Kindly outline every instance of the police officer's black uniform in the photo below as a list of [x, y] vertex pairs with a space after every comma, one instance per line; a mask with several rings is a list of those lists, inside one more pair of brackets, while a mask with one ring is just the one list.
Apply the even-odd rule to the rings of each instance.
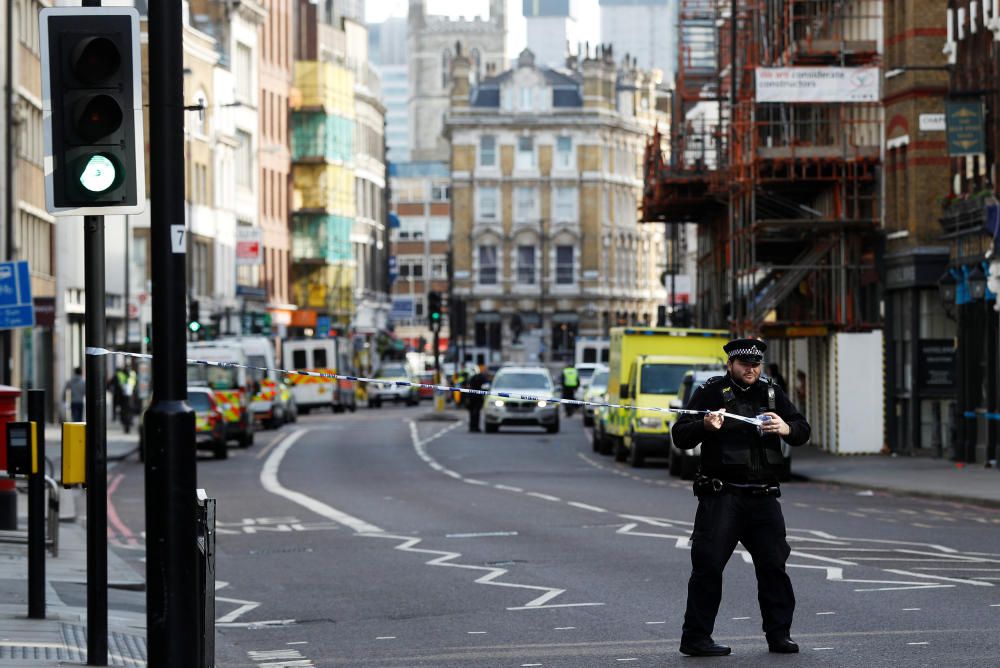
[[[480, 413], [484, 403], [484, 396], [480, 394], [465, 394], [462, 398], [470, 413], [469, 432], [480, 432]], [[465, 387], [476, 390], [482, 390], [484, 385], [489, 382], [489, 377], [481, 371], [475, 374], [466, 382]]]
[[[798, 652], [798, 646], [788, 638], [795, 604], [791, 583], [784, 566], [791, 550], [786, 542], [783, 516], [777, 498], [780, 494], [778, 480], [783, 467], [780, 438], [777, 434], [762, 435], [756, 426], [733, 419], [724, 419], [721, 429], [713, 432], [703, 425], [703, 415], [681, 415], [672, 431], [673, 442], [681, 449], [691, 449], [701, 443], [701, 471], [694, 488], [699, 501], [692, 538], [692, 568], [680, 651], [695, 655], [729, 655], [730, 648], [715, 644], [711, 637], [721, 599], [723, 570], [739, 541], [752, 556], [758, 582], [758, 597], [769, 649], [776, 652]], [[728, 374], [708, 380], [692, 397], [686, 408], [710, 412], [725, 408], [727, 413], [751, 417], [772, 411], [788, 424], [790, 433], [782, 438], [793, 447], [804, 444], [810, 436], [810, 426], [777, 385], [763, 377], [750, 386]], [[738, 339], [723, 347], [731, 358], [760, 363], [767, 344], [753, 339]]]

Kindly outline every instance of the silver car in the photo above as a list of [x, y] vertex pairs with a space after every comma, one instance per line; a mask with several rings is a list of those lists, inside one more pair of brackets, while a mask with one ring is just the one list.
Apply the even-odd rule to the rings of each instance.
[[[504, 367], [498, 370], [490, 386], [490, 395], [486, 397], [485, 408], [485, 429], [487, 433], [496, 433], [501, 426], [530, 426], [535, 425], [543, 427], [550, 433], [557, 433], [559, 429], [559, 415], [558, 404], [551, 401], [554, 394], [554, 386], [547, 368], [540, 367]], [[521, 399], [522, 396], [535, 397], [532, 399]]]

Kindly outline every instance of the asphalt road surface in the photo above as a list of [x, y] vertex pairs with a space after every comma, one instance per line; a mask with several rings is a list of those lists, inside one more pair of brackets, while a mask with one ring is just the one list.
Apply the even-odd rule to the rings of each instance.
[[[199, 460], [199, 484], [218, 500], [217, 617], [216, 657], [218, 666], [513, 667], [669, 666], [697, 660], [743, 666], [990, 666], [1000, 661], [1000, 510], [801, 482], [785, 483], [781, 500], [793, 552], [788, 564], [798, 602], [792, 636], [802, 647], [801, 655], [769, 655], [761, 629], [753, 566], [740, 547], [728, 566], [714, 639], [734, 647], [731, 658], [690, 660], [677, 653], [691, 559], [688, 539], [696, 505], [689, 486], [656, 462], [637, 470], [594, 453], [578, 416], [564, 420], [559, 435], [528, 428], [470, 435], [464, 423], [423, 421], [428, 404], [416, 408], [385, 408], [342, 415], [314, 414], [276, 431], [258, 433], [254, 447], [232, 449], [228, 461]], [[111, 539], [120, 555], [143, 571], [143, 468], [134, 459], [118, 464], [110, 474]], [[143, 593], [115, 592], [114, 605], [143, 607]]]

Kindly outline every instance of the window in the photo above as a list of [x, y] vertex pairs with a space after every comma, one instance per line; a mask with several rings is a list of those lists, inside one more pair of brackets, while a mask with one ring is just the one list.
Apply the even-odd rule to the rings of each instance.
[[478, 218], [485, 221], [494, 221], [498, 220], [498, 188], [494, 187], [481, 187], [477, 189], [478, 197]]
[[575, 283], [574, 246], [570, 245], [558, 245], [556, 248], [556, 284], [561, 285], [569, 285]]
[[327, 350], [320, 348], [318, 348], [313, 351], [313, 361], [314, 365], [313, 368], [318, 369], [323, 369], [327, 368]]
[[532, 97], [533, 90], [529, 87], [520, 88], [520, 110], [525, 111], [530, 111], [532, 108]]
[[556, 141], [556, 167], [562, 169], [570, 169], [572, 166], [572, 157], [573, 151], [572, 138], [567, 136], [559, 136]]
[[514, 212], [515, 222], [535, 222], [538, 218], [537, 199], [537, 189], [533, 187], [517, 187], [515, 190], [515, 210]]
[[536, 281], [535, 278], [536, 268], [535, 259], [536, 255], [534, 246], [526, 245], [520, 245], [517, 249], [517, 280], [518, 284], [527, 285], [534, 285]]
[[576, 222], [578, 217], [577, 208], [577, 200], [578, 202], [577, 189], [574, 187], [556, 187], [554, 195], [554, 209], [553, 213], [554, 219], [558, 222]]
[[407, 278], [422, 279], [424, 276], [424, 258], [420, 257], [401, 257], [398, 262], [398, 269], [400, 278]]
[[401, 240], [418, 240], [424, 237], [425, 222], [422, 218], [400, 217], [400, 225], [398, 229], [398, 238]]
[[236, 91], [238, 99], [245, 102], [253, 102], [252, 64], [253, 62], [251, 48], [241, 43], [237, 43], [235, 57], [235, 67]]
[[480, 139], [479, 165], [483, 167], [496, 167], [496, 137], [492, 135], [483, 135]]
[[252, 187], [253, 155], [252, 157], [252, 138], [250, 134], [241, 130], [236, 130], [236, 136], [238, 144], [236, 151], [236, 179], [237, 185], [248, 188]]
[[449, 49], [445, 49], [442, 53], [441, 62], [442, 67], [441, 78], [441, 84], [443, 89], [445, 89], [449, 86], [452, 57]]
[[431, 200], [437, 202], [446, 202], [450, 200], [450, 185], [446, 183], [440, 183], [438, 184], [433, 184], [431, 188]]
[[479, 246], [479, 285], [497, 285], [498, 281], [497, 251], [497, 247], [492, 245]]
[[435, 280], [442, 280], [447, 278], [447, 268], [446, 259], [443, 257], [431, 257], [431, 278]]
[[527, 136], [518, 137], [516, 161], [515, 167], [518, 169], [531, 169], [535, 167], [536, 163], [533, 137]]

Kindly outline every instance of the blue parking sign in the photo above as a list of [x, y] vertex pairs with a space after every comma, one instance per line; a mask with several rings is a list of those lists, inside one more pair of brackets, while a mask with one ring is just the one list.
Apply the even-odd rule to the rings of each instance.
[[29, 328], [34, 326], [34, 309], [32, 299], [28, 261], [16, 261], [14, 262], [0, 262], [0, 329]]

